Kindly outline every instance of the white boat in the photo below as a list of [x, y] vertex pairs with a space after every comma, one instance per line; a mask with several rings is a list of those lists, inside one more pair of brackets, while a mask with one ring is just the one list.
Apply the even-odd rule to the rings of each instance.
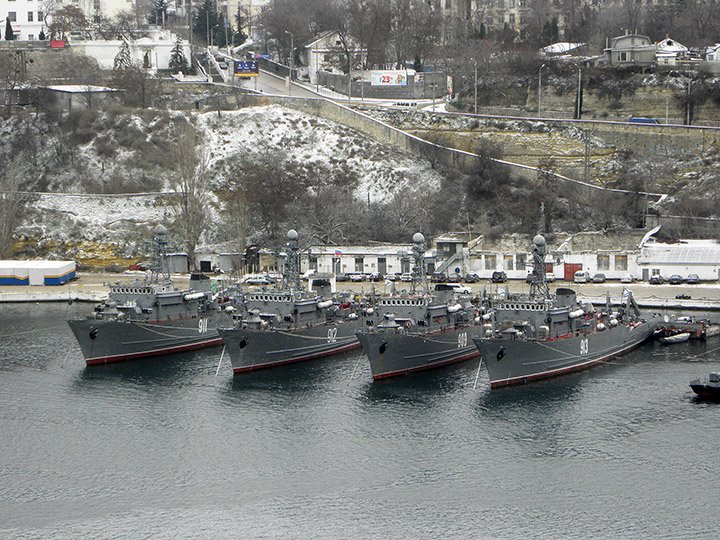
[[659, 340], [662, 344], [672, 344], [685, 342], [689, 340], [690, 336], [690, 332], [681, 332], [668, 336], [660, 337]]

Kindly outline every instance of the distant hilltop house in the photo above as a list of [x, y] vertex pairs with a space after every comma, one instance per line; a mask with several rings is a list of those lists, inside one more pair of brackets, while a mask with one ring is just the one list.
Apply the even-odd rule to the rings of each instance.
[[[630, 33], [610, 39], [610, 45], [604, 51], [602, 61], [604, 65], [615, 67], [634, 66], [645, 68], [652, 67], [672, 69], [707, 69], [706, 62], [704, 62], [701, 54], [668, 37], [656, 43], [652, 42], [648, 36]], [[720, 69], [720, 58], [718, 58], [718, 69]]]

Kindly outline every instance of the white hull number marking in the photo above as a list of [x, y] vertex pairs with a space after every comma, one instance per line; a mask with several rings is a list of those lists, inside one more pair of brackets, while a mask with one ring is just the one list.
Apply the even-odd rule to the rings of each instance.
[[580, 340], [580, 355], [583, 356], [588, 354], [589, 350], [589, 345], [587, 337]]
[[332, 343], [336, 342], [337, 338], [337, 328], [329, 328], [328, 331], [328, 343]]
[[199, 333], [206, 333], [208, 330], [208, 320], [204, 318], [200, 318], [198, 322], [198, 329]]
[[468, 333], [463, 332], [458, 334], [458, 348], [463, 348], [467, 346], [468, 339], [467, 334]]

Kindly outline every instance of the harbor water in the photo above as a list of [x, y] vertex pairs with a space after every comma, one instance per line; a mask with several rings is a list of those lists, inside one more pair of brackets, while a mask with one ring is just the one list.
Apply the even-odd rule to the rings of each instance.
[[86, 367], [65, 319], [91, 312], [89, 304], [0, 304], [0, 539], [225, 539], [248, 538], [317, 539], [360, 538], [407, 539], [715, 539], [720, 521], [720, 502], [715, 493], [720, 435], [720, 405], [696, 400], [688, 381], [720, 369], [720, 336], [666, 347], [654, 342], [592, 370], [525, 386], [490, 390], [485, 368], [476, 359], [448, 368], [372, 383], [367, 360], [360, 352], [233, 377], [227, 357], [219, 367], [221, 348], [114, 365]]

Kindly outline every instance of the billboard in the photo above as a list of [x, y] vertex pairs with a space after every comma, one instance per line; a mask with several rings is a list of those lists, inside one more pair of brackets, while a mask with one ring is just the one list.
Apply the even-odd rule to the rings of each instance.
[[255, 76], [256, 78], [258, 75], [258, 66], [257, 62], [253, 61], [239, 61], [235, 60], [234, 63], [234, 76], [251, 77]]
[[407, 71], [403, 70], [384, 70], [382, 71], [371, 71], [371, 86], [407, 86]]

